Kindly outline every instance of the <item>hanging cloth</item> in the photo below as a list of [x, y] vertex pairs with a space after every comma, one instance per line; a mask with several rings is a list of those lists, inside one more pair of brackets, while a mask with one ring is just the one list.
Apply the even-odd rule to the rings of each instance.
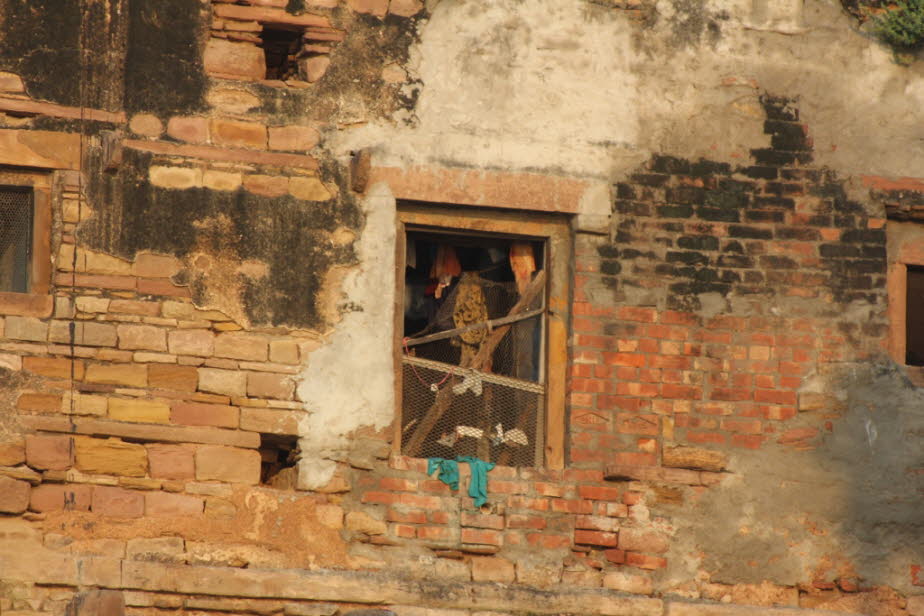
[[515, 277], [518, 292], [521, 296], [531, 280], [532, 274], [536, 269], [535, 259], [532, 244], [528, 242], [511, 242], [509, 253], [510, 265]]
[[462, 270], [455, 251], [452, 246], [442, 245], [438, 245], [435, 257], [429, 275], [430, 279], [437, 279], [437, 286], [434, 294], [437, 299], [441, 297], [443, 289], [451, 284], [452, 278], [460, 275]]
[[487, 502], [487, 473], [495, 467], [494, 463], [486, 462], [476, 457], [468, 456], [461, 456], [453, 460], [445, 459], [436, 457], [428, 459], [428, 474], [432, 474], [434, 470], [439, 469], [438, 479], [449, 486], [453, 490], [457, 490], [459, 481], [458, 462], [467, 462], [470, 467], [470, 480], [468, 493], [474, 500], [475, 507], [480, 507]]

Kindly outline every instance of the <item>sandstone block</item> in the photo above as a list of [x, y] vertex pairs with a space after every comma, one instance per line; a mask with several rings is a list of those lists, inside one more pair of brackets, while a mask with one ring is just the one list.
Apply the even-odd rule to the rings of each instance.
[[243, 407], [240, 412], [240, 429], [263, 433], [299, 435], [299, 422], [304, 417], [303, 413], [278, 409], [255, 408]]
[[120, 385], [131, 387], [142, 388], [147, 386], [147, 368], [142, 365], [136, 365], [114, 364], [109, 365], [99, 364], [93, 364], [87, 367], [85, 380], [94, 383], [98, 383]]
[[144, 513], [144, 497], [142, 492], [115, 487], [103, 486], [93, 486], [91, 511], [105, 516], [135, 518], [142, 517]]
[[76, 298], [75, 304], [78, 311], [92, 313], [107, 313], [111, 299], [92, 296], [82, 296]]
[[[92, 322], [75, 322], [74, 331], [74, 343], [83, 346], [115, 346], [117, 338], [115, 325]], [[48, 340], [67, 344], [71, 342], [70, 321], [55, 320], [50, 323]]]
[[268, 357], [268, 342], [263, 336], [233, 332], [218, 335], [215, 340], [214, 351], [215, 356], [220, 357], [253, 361], [266, 361]]
[[28, 435], [25, 439], [25, 448], [26, 462], [30, 467], [42, 470], [64, 470], [70, 468], [74, 459], [74, 446], [70, 436], [60, 436]]
[[683, 468], [718, 472], [724, 470], [727, 465], [727, 454], [717, 451], [694, 447], [680, 446], [664, 448], [662, 462], [665, 467]]
[[24, 357], [22, 361], [24, 370], [43, 376], [51, 378], [66, 379], [71, 379], [71, 374], [72, 364], [73, 362], [74, 376], [76, 380], [82, 380], [84, 373], [84, 363], [79, 360], [73, 360], [68, 358]]
[[388, 527], [384, 521], [374, 518], [366, 513], [359, 511], [352, 511], [346, 514], [345, 523], [347, 529], [354, 532], [364, 533], [370, 535], [384, 535]]
[[211, 356], [214, 352], [215, 337], [214, 333], [208, 330], [190, 329], [182, 330], [170, 331], [168, 337], [168, 346], [171, 353], [182, 355], [192, 355], [206, 357]]
[[323, 54], [310, 56], [304, 59], [299, 62], [300, 71], [306, 81], [310, 83], [314, 83], [318, 81], [324, 76], [330, 65], [330, 55]]
[[15, 466], [24, 463], [26, 459], [24, 439], [18, 439], [0, 443], [0, 466]]
[[142, 477], [146, 475], [147, 469], [147, 454], [145, 448], [141, 445], [124, 442], [117, 438], [103, 439], [88, 437], [76, 437], [75, 442], [75, 465], [77, 469], [87, 473], [116, 475], [134, 477]]
[[205, 170], [203, 177], [203, 185], [207, 188], [214, 190], [227, 191], [233, 191], [238, 189], [242, 184], [242, 175], [239, 173], [235, 173], [212, 170]]
[[154, 165], [149, 168], [149, 180], [152, 185], [165, 188], [180, 190], [202, 186], [202, 173], [200, 169], [186, 167]]
[[[79, 393], [75, 395], [73, 402], [73, 413], [76, 415], [88, 415], [103, 416], [107, 414], [108, 408], [108, 399], [104, 396]], [[64, 402], [64, 406], [67, 411], [71, 410], [70, 398], [66, 396]]]
[[113, 299], [110, 304], [110, 312], [144, 316], [157, 316], [160, 311], [160, 306], [158, 302], [154, 302], [133, 300], [129, 300]]
[[31, 487], [27, 481], [18, 480], [3, 476], [0, 476], [0, 513], [19, 514], [25, 512], [28, 507], [29, 503]]
[[251, 372], [247, 376], [247, 394], [252, 397], [273, 398], [283, 400], [291, 400], [293, 396], [295, 385], [294, 381], [290, 376], [272, 373]]
[[151, 477], [161, 479], [172, 479], [179, 480], [195, 478], [194, 448], [182, 445], [150, 444], [146, 446]]
[[252, 44], [233, 42], [216, 38], [210, 38], [206, 46], [204, 57], [204, 67], [207, 72], [251, 79], [263, 79], [265, 75], [265, 57], [262, 49]]
[[388, 9], [389, 0], [347, 0], [348, 7], [355, 12], [369, 14], [370, 14], [383, 19]]
[[505, 558], [495, 557], [477, 557], [472, 559], [471, 566], [473, 582], [489, 582], [512, 583], [515, 579], [515, 568], [514, 564]]
[[5, 320], [5, 337], [10, 339], [40, 342], [46, 341], [48, 337], [48, 324], [36, 318], [19, 316], [8, 316]]
[[201, 391], [231, 396], [239, 396], [243, 397], [246, 393], [246, 374], [242, 372], [212, 368], [199, 368], [199, 390]]
[[610, 571], [605, 574], [603, 581], [603, 586], [608, 589], [635, 594], [642, 594], [647, 595], [653, 593], [653, 585], [651, 579], [643, 575], [632, 574], [620, 571]]
[[291, 177], [289, 183], [289, 190], [290, 194], [298, 199], [309, 201], [324, 201], [328, 200], [333, 196], [327, 188], [317, 177], [310, 176], [306, 177], [301, 176]]
[[87, 272], [93, 274], [131, 275], [131, 265], [129, 262], [119, 258], [99, 252], [86, 250], [82, 252], [84, 267]]
[[276, 363], [291, 364], [297, 364], [299, 360], [298, 344], [290, 340], [277, 340], [269, 343], [269, 360]]
[[175, 116], [168, 119], [167, 130], [167, 134], [175, 139], [189, 143], [200, 144], [207, 143], [209, 138], [208, 125], [208, 121], [206, 118], [191, 116]]
[[186, 516], [198, 516], [202, 514], [204, 509], [204, 503], [202, 498], [192, 496], [154, 491], [145, 494], [145, 514], [149, 516], [179, 517]]
[[128, 540], [126, 548], [126, 555], [128, 559], [181, 564], [185, 562], [185, 547], [183, 539], [179, 537], [157, 537], [155, 538], [138, 538]]
[[411, 17], [420, 12], [423, 8], [423, 2], [420, 0], [391, 0], [388, 11], [392, 14], [404, 17]]
[[293, 151], [305, 151], [310, 150], [318, 144], [320, 136], [317, 130], [310, 127], [294, 125], [285, 126], [271, 127], [268, 130], [269, 142], [269, 148], [274, 150]]
[[274, 176], [258, 174], [248, 174], [243, 177], [243, 185], [246, 190], [251, 193], [268, 197], [279, 197], [288, 193], [288, 178], [284, 176]]
[[[22, 369], [22, 357], [19, 355], [8, 353], [0, 353], [0, 368], [12, 371], [18, 371]], [[2, 327], [0, 327], [0, 337], [2, 337]]]
[[118, 325], [118, 329], [119, 348], [126, 349], [137, 350], [167, 351], [167, 345], [166, 330], [150, 325]]
[[132, 267], [132, 273], [137, 276], [152, 278], [162, 278], [171, 277], [181, 269], [182, 265], [177, 258], [169, 255], [164, 255], [148, 253], [138, 254]]
[[16, 74], [4, 71], [0, 71], [0, 91], [9, 92], [24, 92], [25, 90], [24, 85], [21, 78]]
[[30, 510], [40, 512], [65, 509], [69, 510], [84, 511], [90, 511], [92, 495], [92, 487], [87, 485], [73, 484], [56, 484], [44, 483], [33, 488], [29, 506]]
[[237, 407], [225, 405], [184, 402], [175, 402], [172, 407], [171, 416], [171, 422], [179, 424], [201, 426], [212, 426], [230, 428], [237, 428], [239, 424], [239, 411]]
[[148, 366], [148, 381], [150, 387], [178, 391], [192, 392], [197, 389], [198, 379], [198, 372], [195, 366], [184, 366], [169, 364], [152, 364]]
[[219, 446], [204, 445], [197, 448], [195, 457], [196, 469], [196, 479], [202, 481], [215, 480], [236, 483], [257, 484], [260, 478], [261, 462], [260, 454], [256, 451]]
[[265, 126], [257, 123], [224, 119], [212, 119], [210, 127], [213, 142], [219, 145], [259, 149], [266, 149], [267, 143], [267, 130]]
[[148, 113], [141, 113], [133, 115], [129, 123], [129, 127], [131, 131], [139, 135], [152, 138], [159, 137], [163, 131], [163, 124], [158, 117]]
[[62, 409], [62, 396], [57, 394], [52, 394], [25, 392], [20, 395], [16, 404], [17, 409], [29, 411], [48, 412], [60, 412]]
[[131, 398], [110, 398], [108, 406], [108, 414], [111, 419], [122, 421], [146, 423], [168, 423], [170, 418], [170, 406], [165, 402]]
[[319, 523], [328, 528], [338, 530], [344, 527], [344, 512], [343, 508], [337, 505], [327, 504], [318, 504], [315, 509], [315, 515]]

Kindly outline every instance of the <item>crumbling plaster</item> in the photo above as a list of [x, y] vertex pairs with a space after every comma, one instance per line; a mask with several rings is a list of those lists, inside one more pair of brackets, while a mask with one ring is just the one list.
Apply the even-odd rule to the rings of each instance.
[[338, 303], [344, 314], [325, 344], [311, 353], [300, 375], [298, 396], [310, 414], [299, 426], [302, 457], [299, 463], [299, 489], [317, 489], [326, 486], [335, 473], [337, 461], [346, 459], [350, 442], [349, 435], [364, 426], [379, 430], [391, 424], [394, 414], [394, 370], [391, 353], [381, 351], [393, 345], [394, 280], [396, 211], [396, 201], [385, 184], [377, 184], [368, 191], [360, 205], [365, 218], [365, 226], [354, 244], [359, 265], [347, 271], [342, 282], [342, 300]]
[[766, 146], [758, 97], [763, 91], [798, 99], [803, 120], [809, 125], [816, 144], [816, 161], [844, 173], [869, 173], [896, 176], [921, 174], [917, 160], [924, 151], [920, 118], [924, 107], [924, 81], [920, 62], [909, 67], [895, 65], [889, 50], [858, 29], [836, 0], [772, 3], [761, 0], [691, 3], [675, 0], [642, 3], [641, 14], [585, 0], [523, 0], [516, 3], [430, 0], [430, 18], [418, 24], [420, 43], [412, 47], [408, 69], [423, 85], [418, 104], [404, 122], [370, 124], [345, 132], [334, 141], [335, 148], [374, 147], [377, 164], [396, 166], [418, 164], [534, 170], [613, 180], [633, 169], [653, 151], [747, 165], [750, 149]]

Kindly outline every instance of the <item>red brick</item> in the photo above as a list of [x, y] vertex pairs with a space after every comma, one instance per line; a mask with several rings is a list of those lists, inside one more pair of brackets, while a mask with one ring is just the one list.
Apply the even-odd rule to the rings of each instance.
[[720, 433], [706, 432], [687, 431], [686, 436], [686, 441], [699, 444], [708, 443], [725, 444], [727, 439], [726, 435]]
[[779, 438], [777, 442], [783, 444], [791, 443], [816, 437], [819, 432], [817, 428], [807, 428], [797, 428], [786, 430]]
[[26, 461], [29, 466], [40, 470], [64, 470], [69, 468], [73, 465], [74, 457], [74, 450], [72, 438], [67, 436], [57, 436], [27, 435], [25, 441]]
[[427, 517], [425, 511], [415, 510], [411, 510], [403, 511], [391, 508], [389, 508], [386, 513], [386, 520], [390, 522], [408, 523], [415, 524], [423, 524], [427, 522]]
[[757, 434], [761, 433], [762, 423], [758, 420], [724, 419], [721, 421], [721, 428], [726, 431], [748, 434]]
[[667, 567], [667, 562], [665, 558], [630, 552], [626, 552], [626, 564], [644, 569], [654, 570]]
[[623, 353], [603, 352], [603, 358], [604, 362], [611, 365], [635, 367], [641, 367], [646, 365], [646, 355], [635, 353]]
[[531, 546], [538, 547], [545, 549], [559, 549], [571, 547], [571, 538], [567, 536], [543, 533], [531, 533], [527, 535], [527, 541]]
[[182, 402], [177, 402], [172, 405], [170, 417], [172, 423], [197, 426], [212, 426], [230, 428], [237, 428], [239, 424], [239, 408], [233, 406]]
[[380, 479], [378, 483], [380, 488], [384, 490], [404, 491], [415, 492], [418, 490], [418, 482], [414, 480], [410, 480], [399, 478], [384, 477]]
[[618, 543], [618, 533], [578, 529], [574, 530], [574, 543], [581, 545], [585, 545], [607, 547], [617, 547]]
[[732, 436], [731, 445], [751, 449], [758, 449], [762, 444], [765, 438], [764, 436], [756, 435], [747, 435], [737, 434]]
[[447, 541], [451, 539], [451, 533], [450, 529], [445, 527], [422, 526], [417, 528], [417, 535], [420, 539], [438, 541]]
[[416, 535], [416, 529], [415, 527], [402, 524], [393, 524], [392, 527], [395, 536], [402, 538], [414, 538]]
[[65, 509], [79, 511], [89, 511], [92, 499], [92, 487], [88, 485], [62, 484], [54, 484], [44, 483], [33, 488], [29, 508], [34, 511], [40, 512]]
[[512, 509], [528, 509], [538, 511], [549, 511], [549, 500], [545, 498], [531, 498], [520, 496], [512, 496], [508, 498], [508, 507]]
[[450, 521], [450, 516], [448, 512], [444, 511], [431, 511], [429, 514], [429, 522], [436, 524], [448, 524]]
[[506, 523], [508, 528], [515, 529], [530, 529], [541, 530], [546, 528], [547, 523], [545, 518], [538, 516], [534, 516], [518, 514], [508, 514], [506, 517]]
[[551, 502], [552, 507], [552, 511], [562, 513], [584, 514], [588, 514], [592, 513], [593, 507], [593, 503], [587, 500], [573, 499], [556, 499]]
[[503, 546], [503, 537], [501, 533], [493, 530], [466, 528], [461, 528], [461, 542], [465, 544], [475, 544], [497, 546]]
[[616, 431], [621, 434], [626, 434], [650, 436], [657, 436], [660, 432], [660, 421], [659, 416], [652, 414], [617, 413], [616, 418]]
[[797, 393], [793, 391], [777, 390], [759, 390], [754, 393], [754, 399], [759, 402], [765, 402], [784, 405], [792, 405], [796, 404]]
[[601, 486], [588, 486], [579, 486], [578, 491], [581, 498], [610, 501], [619, 501], [621, 490], [615, 487]]
[[642, 466], [655, 466], [658, 462], [656, 454], [627, 452], [617, 452], [613, 459], [616, 464], [622, 464]]
[[144, 513], [144, 496], [141, 492], [106, 486], [94, 486], [92, 496], [92, 504], [91, 508], [93, 512], [105, 516], [135, 518], [141, 517]]
[[145, 493], [145, 514], [149, 516], [178, 517], [190, 517], [194, 518], [202, 514], [204, 507], [203, 499], [189, 495], [168, 493], [157, 491]]
[[654, 308], [649, 308], [628, 306], [624, 306], [617, 309], [617, 314], [619, 318], [629, 321], [635, 321], [649, 323], [654, 323], [657, 319], [657, 312]]
[[419, 483], [419, 490], [424, 492], [448, 495], [452, 492], [449, 486], [441, 481], [437, 480], [425, 480], [420, 482]]
[[608, 562], [615, 564], [621, 564], [625, 563], [625, 559], [626, 555], [624, 551], [619, 549], [608, 549], [603, 552], [605, 557]]
[[661, 388], [661, 394], [663, 398], [678, 399], [690, 399], [697, 400], [702, 398], [702, 392], [701, 388], [697, 387], [681, 385], [677, 385], [665, 383]]

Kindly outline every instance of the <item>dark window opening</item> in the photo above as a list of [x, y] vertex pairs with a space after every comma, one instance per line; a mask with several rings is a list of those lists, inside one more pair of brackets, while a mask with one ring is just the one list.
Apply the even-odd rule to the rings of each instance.
[[544, 339], [545, 292], [545, 242], [531, 239], [481, 235], [460, 235], [422, 229], [408, 231], [406, 238], [402, 399], [402, 450], [410, 456], [451, 458], [471, 456], [506, 465], [529, 466], [541, 464], [544, 442], [545, 392]]
[[907, 268], [906, 305], [906, 365], [924, 366], [924, 266], [909, 266]]
[[7, 292], [28, 293], [30, 288], [33, 235], [33, 195], [31, 190], [14, 187], [1, 187], [0, 192], [0, 291]]
[[262, 46], [264, 51], [266, 66], [266, 79], [275, 80], [299, 79], [298, 58], [302, 45], [302, 31], [275, 26], [274, 27], [264, 26], [261, 34]]
[[259, 451], [261, 458], [261, 475], [260, 484], [279, 489], [294, 490], [297, 486], [297, 464], [300, 454], [297, 437], [289, 435], [261, 434], [261, 443]]

